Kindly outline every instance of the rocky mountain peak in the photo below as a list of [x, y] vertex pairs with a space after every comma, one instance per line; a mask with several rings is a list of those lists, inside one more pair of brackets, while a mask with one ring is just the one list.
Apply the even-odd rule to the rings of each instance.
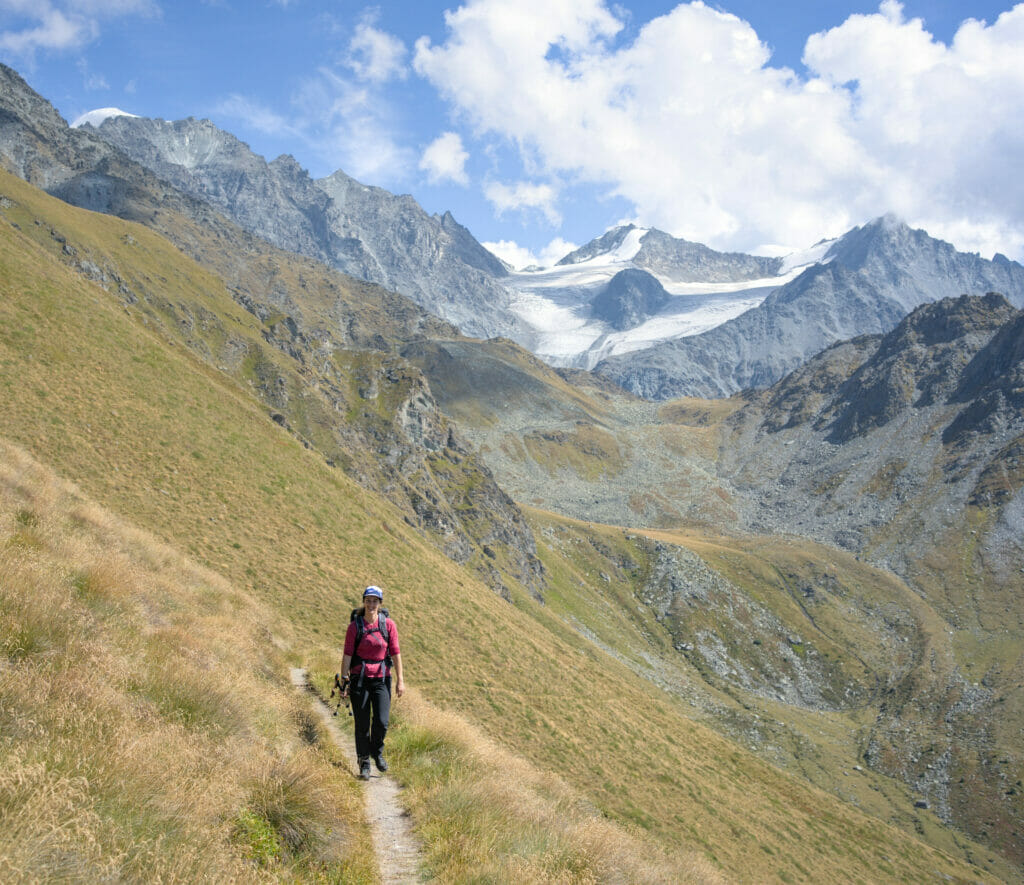
[[854, 228], [836, 240], [826, 254], [826, 258], [830, 258], [848, 267], [855, 268], [863, 267], [871, 258], [880, 254], [903, 253], [923, 245], [931, 238], [922, 230], [911, 229], [902, 219], [892, 214], [887, 214], [859, 227]]
[[1002, 295], [991, 293], [984, 296], [962, 296], [919, 307], [880, 340], [877, 351], [840, 386], [831, 411], [832, 423], [831, 442], [843, 443], [887, 423], [909, 407], [922, 407], [949, 400], [961, 386], [968, 363], [989, 343], [995, 333], [1018, 314]]
[[125, 149], [129, 143], [145, 142], [152, 162], [157, 163], [166, 171], [175, 166], [190, 170], [205, 166], [224, 165], [240, 165], [252, 168], [265, 163], [262, 158], [252, 153], [248, 146], [233, 135], [220, 129], [208, 119], [189, 118], [173, 121], [150, 118], [115, 116], [106, 119], [96, 128], [101, 137]]
[[657, 229], [650, 229], [642, 239], [640, 248], [634, 259], [636, 265], [680, 282], [733, 282], [769, 278], [779, 273], [783, 259], [753, 256], [742, 253], [722, 253], [702, 244], [675, 237]]
[[479, 243], [466, 228], [457, 221], [450, 211], [445, 211], [440, 217], [441, 229], [452, 238], [456, 252], [460, 259], [469, 265], [498, 278], [508, 276], [509, 270], [506, 264]]
[[281, 154], [269, 163], [270, 167], [278, 170], [285, 174], [289, 174], [296, 178], [309, 178], [308, 172], [302, 167], [294, 156], [290, 154]]
[[611, 252], [620, 247], [628, 234], [637, 229], [632, 223], [613, 228], [602, 235], [576, 250], [570, 253], [557, 262], [556, 266], [561, 266], [577, 264], [586, 261], [603, 254]]
[[671, 296], [653, 275], [638, 268], [628, 268], [617, 273], [591, 303], [592, 315], [620, 331], [636, 327], [655, 314], [667, 303]]
[[[4, 104], [8, 106], [15, 116], [36, 121], [42, 128], [53, 127], [66, 128], [67, 123], [50, 102], [39, 96], [17, 72], [0, 62], [0, 91], [4, 96]], [[6, 125], [6, 112], [0, 116], [0, 127]]]
[[508, 273], [507, 268], [449, 214], [439, 219], [428, 215], [411, 195], [398, 195], [360, 183], [340, 170], [315, 182], [293, 157], [285, 155], [269, 163], [238, 139], [206, 120], [189, 119], [172, 122], [134, 118], [116, 118], [104, 121], [95, 133], [193, 198], [206, 201], [247, 230], [281, 248], [311, 257], [356, 277], [379, 284], [409, 297], [425, 308], [474, 335], [512, 334], [519, 321], [507, 311], [508, 294], [497, 280]]

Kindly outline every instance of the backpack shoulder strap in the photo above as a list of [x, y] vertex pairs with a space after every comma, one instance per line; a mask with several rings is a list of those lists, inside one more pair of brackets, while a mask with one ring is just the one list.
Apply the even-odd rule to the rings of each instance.
[[359, 609], [353, 609], [350, 617], [350, 621], [355, 623], [356, 631], [355, 643], [350, 667], [359, 662], [358, 648], [365, 634], [366, 630], [365, 620], [359, 613]]

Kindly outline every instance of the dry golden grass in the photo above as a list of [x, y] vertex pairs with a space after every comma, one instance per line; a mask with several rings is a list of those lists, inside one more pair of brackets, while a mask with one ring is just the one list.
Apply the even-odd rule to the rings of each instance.
[[268, 611], [212, 573], [194, 565], [145, 534], [126, 527], [43, 470], [23, 452], [5, 444], [0, 449], [0, 880], [6, 882], [138, 880], [171, 882], [288, 880], [375, 881], [358, 848], [365, 837], [359, 792], [329, 754], [308, 743], [311, 732], [302, 703], [283, 678], [284, 665], [267, 629], [282, 627]]
[[623, 469], [625, 445], [608, 432], [590, 424], [580, 424], [572, 431], [551, 431], [528, 433], [522, 438], [525, 449], [533, 460], [547, 469], [553, 477], [561, 470], [568, 469], [591, 481], [618, 474]]
[[486, 737], [463, 717], [436, 709], [414, 690], [402, 700], [390, 754], [408, 787], [406, 796], [429, 850], [428, 863], [433, 881], [447, 882], [601, 883], [723, 883], [727, 880], [702, 856], [669, 856], [645, 837], [605, 818], [589, 801], [554, 774], [544, 772]]

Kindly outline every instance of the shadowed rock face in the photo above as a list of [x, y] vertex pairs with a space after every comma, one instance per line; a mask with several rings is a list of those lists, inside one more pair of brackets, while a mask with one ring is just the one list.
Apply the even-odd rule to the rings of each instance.
[[619, 272], [591, 302], [592, 315], [620, 331], [634, 328], [659, 311], [671, 297], [655, 277], [643, 270], [630, 268]]
[[[997, 503], [1010, 501], [1024, 489], [1024, 468], [1017, 461], [1024, 432], [1024, 315], [998, 294], [962, 296], [919, 307], [887, 335], [866, 336], [829, 348], [767, 391], [756, 396], [728, 422], [734, 431], [719, 468], [748, 502], [742, 521], [759, 531], [792, 530], [859, 551], [874, 545], [887, 552], [875, 556], [902, 575], [912, 573], [915, 559], [948, 530], [955, 530], [966, 507], [989, 490]], [[908, 527], [903, 536], [894, 527], [905, 521]], [[1015, 557], [1005, 551], [996, 558]]]
[[965, 403], [966, 407], [957, 418], [944, 432], [944, 442], [959, 446], [970, 446], [970, 437], [975, 434], [988, 434], [1010, 424], [1024, 412], [1024, 313], [1020, 313], [1011, 321], [1002, 326], [985, 347], [974, 356], [961, 374], [958, 386], [951, 396], [952, 401]]
[[919, 307], [884, 338], [874, 356], [838, 388], [836, 412], [829, 435], [830, 442], [843, 443], [887, 423], [909, 407], [921, 407], [946, 401], [952, 396], [967, 362], [995, 332], [1018, 312], [1000, 295], [989, 295], [981, 299], [965, 296]]

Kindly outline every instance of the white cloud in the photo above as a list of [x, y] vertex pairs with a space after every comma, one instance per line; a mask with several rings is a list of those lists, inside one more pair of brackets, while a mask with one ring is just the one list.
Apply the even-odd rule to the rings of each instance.
[[[518, 148], [527, 177], [596, 184], [605, 195], [628, 199], [644, 223], [723, 248], [749, 248], [769, 242], [802, 246], [888, 211], [950, 231], [972, 232], [983, 252], [995, 247], [1024, 256], [1024, 177], [1016, 175], [1024, 144], [1024, 4], [991, 23], [965, 21], [949, 46], [935, 40], [917, 19], [906, 21], [900, 3], [886, 0], [875, 15], [852, 15], [843, 25], [808, 39], [805, 58], [810, 77], [770, 65], [770, 53], [747, 22], [697, 2], [682, 4], [646, 24], [628, 45], [621, 38], [622, 21], [603, 0], [469, 0], [446, 16], [449, 34], [442, 45], [418, 40], [413, 63], [479, 136], [494, 135]], [[558, 218], [557, 193], [491, 184], [485, 193], [500, 212], [525, 206], [541, 209], [549, 220]]]
[[250, 128], [263, 133], [276, 135], [290, 133], [295, 130], [286, 118], [257, 102], [237, 94], [232, 94], [218, 103], [214, 109], [217, 115], [240, 121]]
[[970, 19], [963, 23], [949, 46], [933, 40], [919, 19], [904, 20], [900, 4], [888, 0], [876, 16], [853, 16], [841, 26], [808, 39], [805, 56], [806, 64], [831, 85], [856, 81], [846, 89], [853, 98], [848, 123], [852, 136], [875, 158], [882, 172], [880, 187], [890, 195], [890, 209], [948, 232], [959, 231], [960, 240], [988, 251], [1002, 243], [1024, 247], [1024, 182], [1017, 173], [1024, 146], [1024, 4], [1002, 14], [991, 26]]
[[358, 180], [385, 186], [406, 179], [410, 168], [415, 168], [417, 160], [410, 148], [403, 146], [404, 134], [395, 128], [398, 116], [382, 91], [374, 83], [357, 83], [327, 68], [321, 68], [317, 75], [307, 80], [294, 100], [296, 115], [295, 126], [314, 150], [332, 170], [341, 169]]
[[409, 73], [404, 63], [408, 51], [403, 42], [396, 37], [374, 27], [371, 20], [364, 20], [357, 27], [349, 46], [349, 56], [345, 63], [360, 79], [383, 84], [393, 79], [405, 79]]
[[465, 165], [469, 155], [465, 150], [460, 136], [453, 132], [446, 132], [433, 141], [424, 151], [418, 167], [426, 173], [431, 184], [437, 184], [444, 181], [450, 181], [465, 186], [469, 184], [469, 179], [465, 169]]
[[[75, 48], [91, 41], [99, 33], [95, 22], [76, 16], [69, 16], [60, 10], [49, 8], [44, 3], [37, 11], [25, 11], [25, 15], [30, 17], [30, 23], [26, 23], [19, 29], [4, 30], [0, 35], [0, 50], [8, 51], [17, 56], [29, 56], [38, 50], [63, 50]], [[16, 8], [15, 12], [22, 12]]]
[[550, 185], [522, 181], [511, 185], [498, 182], [491, 182], [485, 186], [485, 197], [491, 202], [499, 216], [511, 211], [522, 212], [532, 210], [540, 212], [552, 226], [561, 223], [561, 217], [555, 206], [558, 192]]
[[10, 24], [0, 31], [0, 50], [22, 58], [31, 59], [37, 51], [64, 51], [76, 49], [92, 41], [100, 34], [100, 19], [126, 15], [154, 15], [158, 10], [152, 0], [68, 0], [60, 3], [47, 0], [0, 0], [0, 12], [8, 14]]
[[550, 267], [556, 264], [559, 260], [577, 249], [578, 245], [565, 240], [559, 237], [555, 239], [537, 253], [513, 241], [507, 240], [483, 243], [484, 247], [517, 270], [532, 266], [545, 267]]
[[89, 71], [89, 66], [84, 58], [79, 60], [77, 67], [81, 73], [84, 87], [90, 91], [103, 91], [110, 89], [109, 83], [104, 75]]
[[291, 98], [291, 105], [287, 112], [281, 113], [248, 96], [233, 94], [218, 103], [215, 108], [217, 116], [234, 120], [256, 131], [286, 137], [305, 146], [312, 175], [328, 174], [339, 169], [363, 182], [391, 188], [409, 179], [409, 170], [416, 168], [418, 159], [412, 149], [404, 146], [405, 134], [395, 122], [400, 118], [380, 84], [357, 80], [332, 68], [320, 67], [301, 83]]

